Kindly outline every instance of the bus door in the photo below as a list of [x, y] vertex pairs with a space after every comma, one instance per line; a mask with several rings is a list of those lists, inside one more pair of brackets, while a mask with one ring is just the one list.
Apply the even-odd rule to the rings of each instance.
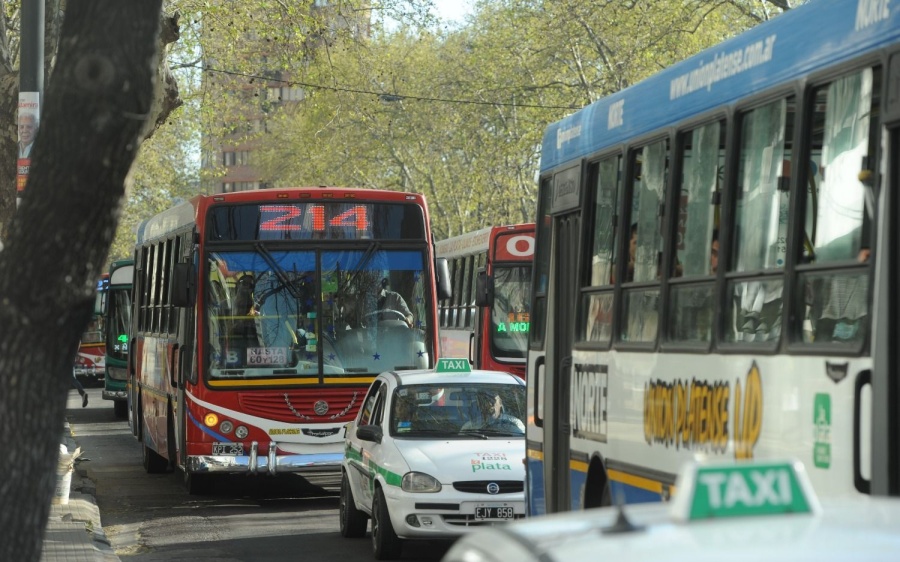
[[554, 174], [552, 180], [541, 184], [534, 270], [532, 320], [532, 346], [528, 356], [528, 372], [526, 378], [532, 411], [527, 439], [529, 515], [537, 515], [570, 509], [569, 477], [570, 401], [571, 352], [574, 338], [574, 316], [576, 310], [578, 247], [581, 218], [580, 214], [581, 166], [577, 165]]
[[196, 356], [196, 323], [195, 319], [197, 294], [206, 285], [197, 282], [199, 266], [194, 258], [192, 246], [189, 242], [190, 236], [181, 235], [177, 240], [180, 251], [176, 254], [178, 262], [175, 267], [173, 290], [178, 325], [176, 339], [171, 350], [171, 383], [175, 397], [173, 427], [175, 457], [171, 459], [173, 467], [185, 467], [188, 454], [186, 440], [187, 407], [185, 393], [187, 384], [196, 384], [198, 380]]
[[569, 454], [571, 430], [570, 418], [572, 363], [576, 302], [576, 282], [577, 254], [580, 226], [580, 213], [570, 213], [554, 218], [554, 253], [557, 258], [554, 275], [557, 282], [553, 288], [556, 307], [555, 322], [556, 326], [553, 345], [555, 350], [553, 371], [556, 382], [547, 390], [551, 410], [555, 413], [550, 424], [555, 425], [549, 453], [553, 461], [545, 465], [547, 481], [557, 484], [548, 493], [548, 508], [552, 513], [571, 509]]
[[[900, 53], [893, 53], [888, 66], [887, 91], [884, 110], [883, 160], [879, 169], [869, 170], [877, 179], [879, 170], [883, 175], [878, 195], [874, 278], [872, 295], [875, 311], [872, 322], [872, 347], [873, 369], [868, 380], [863, 374], [857, 375], [854, 404], [854, 481], [859, 491], [880, 495], [900, 496], [900, 374], [900, 306], [897, 289], [900, 284], [900, 205]], [[866, 410], [860, 408], [864, 389], [871, 386], [872, 413], [870, 431], [864, 434]], [[867, 480], [862, 468], [867, 443], [871, 443], [871, 480]]]

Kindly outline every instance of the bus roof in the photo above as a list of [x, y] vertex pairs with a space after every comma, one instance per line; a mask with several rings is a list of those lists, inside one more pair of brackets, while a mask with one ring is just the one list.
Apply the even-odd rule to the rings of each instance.
[[535, 228], [534, 222], [514, 225], [491, 226], [435, 242], [435, 253], [437, 257], [453, 258], [487, 251], [492, 234], [508, 232], [534, 232]]
[[886, 2], [859, 0], [813, 0], [668, 68], [633, 86], [599, 100], [548, 127], [544, 134], [541, 157], [541, 171], [549, 170], [565, 162], [591, 154], [633, 138], [770, 88], [791, 79], [846, 60], [894, 42], [900, 35], [900, 9], [890, 9]]
[[198, 212], [204, 212], [211, 204], [226, 203], [248, 203], [273, 200], [282, 203], [320, 201], [347, 202], [355, 200], [365, 201], [410, 202], [426, 207], [424, 196], [420, 194], [387, 190], [360, 188], [318, 186], [316, 187], [295, 187], [245, 191], [208, 195], [199, 195], [182, 202], [143, 221], [137, 228], [137, 245], [196, 223]]

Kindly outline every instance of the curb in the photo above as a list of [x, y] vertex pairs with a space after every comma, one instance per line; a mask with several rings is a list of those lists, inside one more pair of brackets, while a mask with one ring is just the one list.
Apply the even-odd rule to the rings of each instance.
[[[41, 562], [121, 562], [112, 547], [102, 528], [100, 513], [95, 497], [96, 486], [86, 475], [86, 471], [80, 467], [77, 458], [67, 504], [52, 504], [42, 545]], [[71, 434], [71, 429], [67, 421], [64, 426], [63, 443], [70, 451], [74, 451], [77, 445]]]

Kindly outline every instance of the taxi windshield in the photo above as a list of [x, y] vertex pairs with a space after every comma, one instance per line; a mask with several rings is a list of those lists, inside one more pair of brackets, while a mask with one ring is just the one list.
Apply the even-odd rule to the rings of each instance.
[[525, 401], [525, 387], [521, 385], [488, 383], [444, 384], [429, 385], [407, 385], [396, 388], [393, 399], [390, 420], [390, 432], [392, 436], [403, 438], [432, 437], [470, 439], [487, 439], [493, 437], [524, 437]]

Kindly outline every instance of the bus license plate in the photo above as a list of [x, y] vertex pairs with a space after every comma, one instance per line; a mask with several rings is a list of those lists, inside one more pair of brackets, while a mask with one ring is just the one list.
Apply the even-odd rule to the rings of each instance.
[[509, 520], [514, 518], [514, 507], [501, 507], [475, 507], [475, 519], [488, 519]]
[[243, 455], [243, 443], [225, 443], [217, 442], [212, 444], [212, 455], [234, 456]]
[[255, 347], [247, 349], [248, 356], [247, 359], [247, 365], [254, 366], [287, 365], [287, 348], [279, 347]]

